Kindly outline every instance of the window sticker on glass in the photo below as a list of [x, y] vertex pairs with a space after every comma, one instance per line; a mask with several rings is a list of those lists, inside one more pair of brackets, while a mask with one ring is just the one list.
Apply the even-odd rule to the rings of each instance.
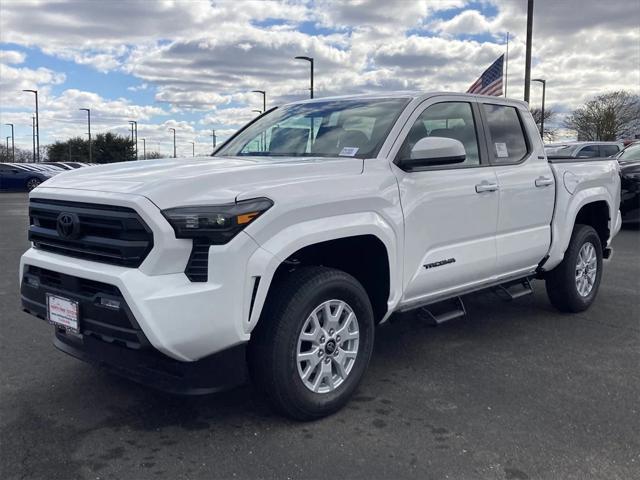
[[496, 153], [498, 157], [507, 157], [509, 156], [507, 147], [506, 143], [495, 143], [495, 147]]
[[347, 156], [351, 157], [355, 156], [359, 149], [358, 147], [344, 147], [339, 154], [339, 156]]

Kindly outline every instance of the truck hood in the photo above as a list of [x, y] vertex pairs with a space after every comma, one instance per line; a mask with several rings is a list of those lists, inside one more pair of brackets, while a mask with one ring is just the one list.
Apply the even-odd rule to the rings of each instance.
[[228, 203], [239, 197], [246, 198], [268, 194], [269, 189], [287, 184], [293, 185], [328, 177], [361, 174], [364, 162], [358, 158], [278, 157], [193, 157], [180, 159], [166, 159], [116, 163], [93, 167], [82, 168], [60, 174], [46, 182], [46, 187], [53, 188], [96, 191], [140, 195], [145, 196], [162, 209], [177, 206]]

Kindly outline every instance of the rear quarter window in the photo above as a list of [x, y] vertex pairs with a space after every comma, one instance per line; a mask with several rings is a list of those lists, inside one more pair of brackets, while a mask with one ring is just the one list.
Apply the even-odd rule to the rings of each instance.
[[528, 153], [528, 147], [522, 123], [516, 108], [508, 106], [488, 104], [482, 105], [489, 129], [490, 139], [489, 149], [493, 159], [491, 163], [498, 164], [509, 164], [518, 163], [524, 159]]

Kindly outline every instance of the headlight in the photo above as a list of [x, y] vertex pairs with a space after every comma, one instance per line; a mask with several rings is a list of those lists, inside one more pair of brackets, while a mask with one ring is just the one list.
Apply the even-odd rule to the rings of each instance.
[[225, 205], [181, 207], [163, 210], [162, 213], [172, 226], [177, 238], [204, 238], [209, 240], [211, 244], [225, 244], [272, 206], [273, 202], [266, 198], [258, 198]]

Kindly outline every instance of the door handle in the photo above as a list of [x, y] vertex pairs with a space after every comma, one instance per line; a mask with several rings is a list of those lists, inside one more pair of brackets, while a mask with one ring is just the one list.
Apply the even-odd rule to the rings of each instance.
[[497, 183], [490, 183], [486, 181], [484, 181], [479, 184], [475, 185], [475, 189], [477, 193], [489, 192], [493, 192], [497, 191], [499, 187]]
[[544, 187], [552, 185], [555, 181], [553, 179], [548, 177], [541, 176], [535, 180], [535, 186], [538, 187]]

